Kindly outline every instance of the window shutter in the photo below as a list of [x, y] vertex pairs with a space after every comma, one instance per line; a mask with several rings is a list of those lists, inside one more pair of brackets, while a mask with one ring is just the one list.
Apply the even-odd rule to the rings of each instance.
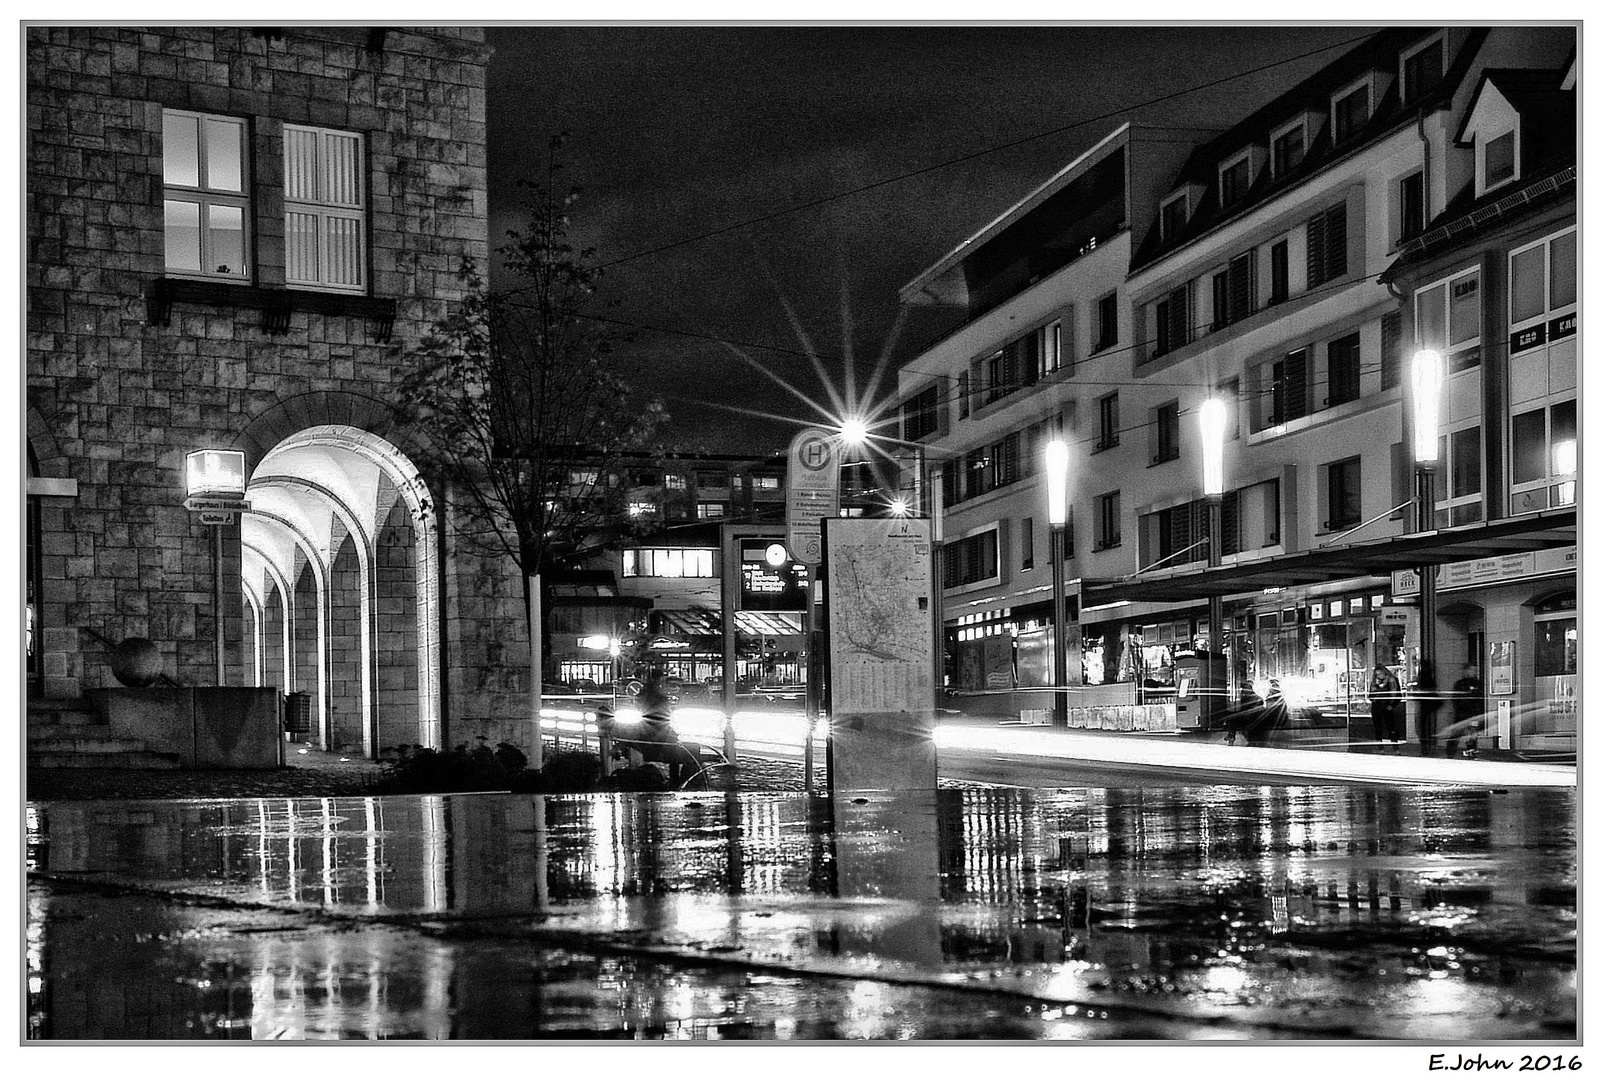
[[1400, 311], [1392, 311], [1383, 315], [1381, 321], [1381, 355], [1380, 364], [1382, 389], [1389, 389], [1400, 384], [1402, 363], [1402, 316]]
[[1250, 253], [1236, 257], [1229, 266], [1229, 301], [1230, 321], [1234, 322], [1246, 317], [1252, 311], [1252, 257]]
[[1345, 202], [1328, 209], [1325, 216], [1326, 272], [1324, 280], [1333, 279], [1347, 274], [1347, 215]]
[[1322, 213], [1310, 219], [1307, 225], [1307, 280], [1310, 289], [1325, 281], [1323, 271], [1326, 259], [1326, 243], [1325, 218]]
[[1231, 491], [1224, 494], [1221, 506], [1221, 554], [1237, 554], [1241, 549], [1241, 530], [1240, 523], [1241, 503], [1239, 491]]
[[1171, 342], [1174, 347], [1182, 346], [1190, 341], [1190, 320], [1187, 301], [1188, 297], [1186, 287], [1182, 286], [1171, 294], [1170, 314], [1172, 319]]

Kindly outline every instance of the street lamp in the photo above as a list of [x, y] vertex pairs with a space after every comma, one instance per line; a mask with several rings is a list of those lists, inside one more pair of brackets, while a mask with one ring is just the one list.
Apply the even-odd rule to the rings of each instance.
[[214, 649], [217, 686], [226, 683], [222, 565], [224, 557], [223, 526], [233, 523], [235, 513], [247, 509], [245, 456], [242, 451], [221, 449], [203, 449], [187, 454], [185, 474], [185, 508], [200, 514], [201, 523], [211, 527], [213, 538], [213, 603], [215, 623]]
[[[1215, 397], [1203, 401], [1199, 414], [1203, 469], [1203, 489], [1208, 508], [1208, 565], [1214, 569], [1222, 564], [1222, 505], [1224, 493], [1223, 456], [1226, 431], [1227, 405], [1222, 399]], [[1216, 583], [1208, 596], [1209, 651], [1225, 659], [1226, 671], [1222, 685], [1227, 685], [1230, 677], [1230, 661], [1225, 655], [1222, 604], [1219, 587]], [[1211, 721], [1216, 698], [1211, 695], [1208, 699], [1208, 717]], [[1213, 666], [1209, 663], [1209, 684], [1213, 684]]]
[[[1414, 354], [1411, 376], [1413, 419], [1413, 446], [1416, 475], [1415, 531], [1422, 532], [1435, 529], [1435, 471], [1439, 453], [1439, 419], [1442, 382], [1442, 358], [1437, 351], [1422, 348]], [[1421, 605], [1420, 664], [1430, 663], [1434, 672], [1436, 637], [1435, 615], [1436, 603], [1436, 579], [1433, 565], [1419, 568]]]
[[1048, 519], [1051, 527], [1052, 543], [1051, 557], [1053, 581], [1054, 657], [1054, 724], [1059, 727], [1067, 727], [1067, 664], [1065, 635], [1067, 623], [1064, 578], [1065, 534], [1067, 514], [1068, 447], [1062, 439], [1053, 439], [1046, 445], [1045, 452], [1048, 492]]

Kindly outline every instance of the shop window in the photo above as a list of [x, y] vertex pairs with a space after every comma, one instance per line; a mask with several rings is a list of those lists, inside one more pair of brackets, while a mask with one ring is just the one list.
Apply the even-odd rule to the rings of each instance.
[[1576, 305], [1576, 232], [1569, 230], [1514, 252], [1510, 257], [1510, 311], [1511, 330], [1523, 328], [1537, 320], [1546, 320]]
[[286, 281], [288, 285], [351, 292], [363, 292], [366, 281], [366, 217], [362, 135], [349, 132], [285, 124], [284, 133], [284, 189]]
[[1573, 593], [1538, 604], [1535, 624], [1536, 640], [1535, 673], [1538, 677], [1572, 675], [1578, 673], [1578, 624], [1574, 614], [1575, 600]]
[[720, 502], [697, 502], [697, 518], [701, 520], [712, 520], [724, 518], [727, 513], [727, 504]]
[[1360, 335], [1355, 332], [1329, 343], [1327, 347], [1328, 388], [1327, 405], [1332, 407], [1358, 399], [1360, 392]]
[[246, 282], [249, 278], [250, 239], [249, 224], [251, 210], [246, 149], [246, 125], [243, 119], [174, 110], [163, 110], [163, 178], [165, 266], [168, 273]]

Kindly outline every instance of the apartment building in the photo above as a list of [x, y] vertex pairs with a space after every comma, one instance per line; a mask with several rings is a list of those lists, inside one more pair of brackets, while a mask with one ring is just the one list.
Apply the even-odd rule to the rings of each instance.
[[[444, 745], [446, 739], [528, 742], [527, 634], [516, 567], [474, 553], [455, 531], [442, 485], [419, 470], [427, 455], [389, 404], [411, 350], [462, 293], [455, 273], [463, 258], [487, 258], [485, 71], [489, 56], [481, 29], [195, 26], [141, 28], [77, 25], [27, 28], [27, 572], [29, 703], [72, 702], [87, 690], [114, 684], [108, 652], [127, 637], [154, 642], [164, 675], [184, 685], [272, 686], [309, 695], [318, 745], [373, 755], [400, 744]], [[244, 513], [186, 510], [186, 461], [199, 450], [238, 464]]]
[[1144, 234], [1163, 188], [1190, 148], [1169, 129], [1158, 133], [1123, 124], [902, 289], [902, 302], [945, 306], [956, 312], [961, 324], [902, 368], [899, 379], [905, 489], [942, 518], [947, 683], [970, 690], [1014, 686], [1014, 641], [1020, 642], [1019, 686], [1051, 683], [1052, 541], [1041, 462], [1045, 444], [1062, 436], [1071, 446], [1072, 517], [1063, 537], [1075, 575], [1092, 569], [1113, 572], [1118, 546], [1097, 528], [1110, 518], [1087, 466], [1099, 443], [1117, 443], [1121, 426], [1116, 402], [1107, 396], [1129, 370], [1130, 328], [1125, 288], [1133, 236]]
[[[1402, 337], [1442, 356], [1446, 371], [1434, 489], [1435, 527], [1455, 533], [1513, 529], [1515, 537], [1549, 534], [1572, 540], [1579, 478], [1577, 370], [1579, 331], [1575, 58], [1565, 63], [1535, 68], [1489, 67], [1482, 72], [1451, 139], [1459, 183], [1444, 206], [1400, 248], [1381, 280], [1401, 295]], [[1461, 560], [1436, 566], [1436, 663], [1447, 682], [1466, 665], [1481, 675], [1487, 710], [1498, 717], [1499, 738], [1520, 748], [1575, 750], [1578, 670], [1577, 547], [1567, 545]], [[1422, 593], [1417, 571], [1393, 573], [1393, 593], [1413, 599]]]
[[[1458, 141], [1485, 71], [1560, 65], [1575, 47], [1573, 29], [1408, 27], [1379, 33], [1195, 149], [1130, 202], [1128, 234], [1070, 269], [1099, 267], [1080, 297], [1114, 294], [1121, 346], [1075, 366], [1059, 383], [1022, 392], [1007, 407], [1022, 417], [1068, 412], [1074, 530], [1068, 569], [1078, 622], [1065, 633], [1076, 703], [1137, 707], [1175, 703], [1186, 659], [1222, 652], [1224, 691], [1275, 680], [1285, 694], [1340, 722], [1366, 710], [1363, 688], [1376, 663], [1412, 679], [1418, 660], [1420, 610], [1394, 569], [1548, 545], [1544, 536], [1419, 537], [1410, 512], [1416, 481], [1404, 423], [1412, 326], [1381, 274], [1472, 179], [1475, 158]], [[1042, 608], [1013, 612], [1037, 596], [1017, 587], [1025, 546], [1006, 530], [1044, 514], [1045, 497], [1036, 481], [966, 510], [958, 503], [948, 509], [946, 607], [950, 682], [971, 689], [1035, 685], [1038, 648], [1023, 631]], [[1203, 496], [1199, 408], [1210, 397], [1227, 405], [1219, 566], [1210, 566], [1209, 507]], [[933, 441], [949, 460], [997, 461], [995, 435], [954, 411]], [[1027, 324], [1032, 313], [1019, 296], [972, 318], [956, 336], [978, 357], [996, 344], [975, 329]], [[907, 365], [901, 385], [912, 416], [920, 377], [961, 373], [945, 341]], [[995, 528], [999, 557], [991, 563], [988, 541], [970, 582], [970, 552], [952, 548]], [[963, 656], [964, 642], [996, 622], [998, 643], [976, 662]], [[1026, 252], [1060, 249], [1045, 229], [1021, 230], [1011, 240]], [[983, 267], [996, 237], [981, 233], [960, 250], [967, 265]], [[1222, 628], [1208, 626], [1207, 604], [1222, 596]]]

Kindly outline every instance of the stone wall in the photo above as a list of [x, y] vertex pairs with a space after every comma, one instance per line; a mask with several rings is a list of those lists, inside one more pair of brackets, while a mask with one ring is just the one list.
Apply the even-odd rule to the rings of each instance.
[[[43, 695], [64, 698], [112, 682], [99, 641], [143, 635], [159, 644], [166, 671], [189, 685], [214, 682], [211, 530], [182, 507], [184, 457], [196, 448], [239, 446], [252, 467], [273, 445], [257, 441], [265, 429], [283, 434], [320, 423], [357, 423], [416, 456], [415, 439], [386, 416], [393, 387], [428, 325], [461, 296], [456, 271], [462, 258], [487, 258], [485, 75], [488, 52], [480, 29], [174, 27], [151, 29], [62, 26], [27, 28], [27, 365], [30, 435], [43, 475], [77, 479], [76, 499], [48, 498], [41, 504]], [[249, 289], [222, 297], [164, 293], [163, 108], [236, 116], [247, 121], [251, 251]], [[286, 122], [359, 132], [365, 141], [369, 288], [356, 302], [286, 290], [282, 145]], [[499, 671], [451, 672], [445, 714], [494, 718], [508, 707]], [[442, 564], [437, 589], [467, 611], [478, 603], [463, 592], [518, 580], [505, 566]], [[230, 586], [223, 607], [230, 683], [246, 681], [243, 598]], [[224, 581], [239, 581], [242, 536], [238, 524], [224, 528]], [[458, 664], [496, 663], [482, 642], [445, 649]], [[297, 654], [299, 688], [316, 690], [314, 658]], [[506, 644], [523, 626], [468, 627]], [[289, 299], [288, 313], [263, 308], [268, 293]]]

